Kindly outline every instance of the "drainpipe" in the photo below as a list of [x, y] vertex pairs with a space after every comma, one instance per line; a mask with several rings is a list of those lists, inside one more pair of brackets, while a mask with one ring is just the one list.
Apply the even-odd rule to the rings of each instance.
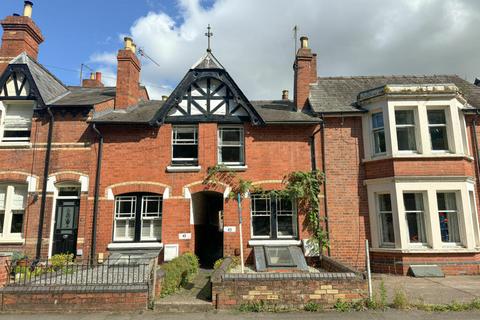
[[474, 161], [476, 162], [476, 166], [477, 176], [479, 180], [480, 178], [480, 163], [479, 147], [476, 128], [478, 118], [480, 111], [476, 109], [476, 113], [474, 118], [472, 122], [473, 137], [474, 143], [474, 147], [475, 157]]
[[92, 235], [90, 255], [90, 263], [93, 264], [95, 260], [96, 236], [96, 227], [97, 223], [99, 191], [100, 179], [102, 159], [103, 144], [104, 140], [103, 136], [96, 126], [97, 125], [93, 124], [92, 128], [97, 135], [99, 139], [98, 151], [97, 160], [97, 164], [95, 180], [94, 199], [94, 206], [92, 224]]
[[[321, 133], [322, 153], [322, 171], [324, 175], [323, 187], [324, 195], [324, 203], [325, 221], [325, 225], [327, 240], [329, 240], [329, 232], [328, 209], [327, 193], [326, 180], [326, 159], [325, 136], [324, 132], [325, 126], [325, 120], [323, 114], [321, 116], [320, 129], [314, 131], [310, 137], [310, 141], [311, 161], [312, 172], [317, 170], [316, 165], [315, 137], [316, 134], [320, 132]], [[327, 253], [330, 257], [330, 248], [331, 247], [327, 246]]]
[[47, 111], [50, 117], [48, 132], [47, 145], [45, 159], [43, 179], [41, 204], [40, 211], [38, 230], [38, 235], [36, 251], [36, 260], [38, 261], [41, 257], [41, 250], [43, 234], [43, 226], [45, 213], [47, 190], [47, 186], [50, 161], [51, 147], [53, 134], [54, 116], [50, 108], [51, 107], [47, 107]]

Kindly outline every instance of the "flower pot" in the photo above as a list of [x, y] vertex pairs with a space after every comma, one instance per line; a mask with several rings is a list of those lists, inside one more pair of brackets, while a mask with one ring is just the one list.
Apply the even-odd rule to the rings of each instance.
[[16, 263], [17, 266], [20, 267], [24, 267], [28, 266], [28, 260], [26, 259], [20, 259], [22, 260], [18, 260]]

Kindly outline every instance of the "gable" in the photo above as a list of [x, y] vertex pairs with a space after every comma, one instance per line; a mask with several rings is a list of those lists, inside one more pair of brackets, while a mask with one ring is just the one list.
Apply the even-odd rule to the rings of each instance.
[[17, 99], [21, 98], [26, 99], [30, 96], [30, 84], [25, 73], [19, 70], [10, 73], [5, 80], [1, 85], [0, 90], [0, 99]]

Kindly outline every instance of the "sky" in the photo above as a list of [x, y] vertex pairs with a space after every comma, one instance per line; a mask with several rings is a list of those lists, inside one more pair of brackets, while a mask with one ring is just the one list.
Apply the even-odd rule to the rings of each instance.
[[[79, 66], [83, 63], [95, 71], [102, 71], [105, 85], [115, 85], [117, 50], [123, 46], [123, 37], [128, 34], [156, 63], [140, 56], [142, 64], [141, 83], [147, 86], [152, 99], [171, 92], [192, 65], [205, 53], [207, 42], [205, 35], [207, 24], [212, 26], [212, 51], [249, 99], [280, 99], [283, 88], [292, 91], [295, 43], [293, 27], [298, 26], [298, 36], [308, 35], [310, 47], [318, 54], [318, 75], [325, 76], [456, 74], [471, 82], [480, 75], [480, 0], [202, 0], [88, 0], [76, 1], [54, 0], [34, 0], [33, 19], [40, 28], [46, 40], [40, 47], [39, 61], [67, 85], [79, 85]], [[0, 17], [22, 12], [23, 0], [1, 0]]]

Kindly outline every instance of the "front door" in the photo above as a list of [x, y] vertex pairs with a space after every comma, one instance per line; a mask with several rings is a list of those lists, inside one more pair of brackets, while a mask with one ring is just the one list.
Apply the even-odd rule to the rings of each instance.
[[54, 246], [52, 255], [63, 253], [71, 253], [76, 254], [76, 249], [78, 226], [79, 204], [79, 199], [58, 199], [57, 201], [54, 234]]

